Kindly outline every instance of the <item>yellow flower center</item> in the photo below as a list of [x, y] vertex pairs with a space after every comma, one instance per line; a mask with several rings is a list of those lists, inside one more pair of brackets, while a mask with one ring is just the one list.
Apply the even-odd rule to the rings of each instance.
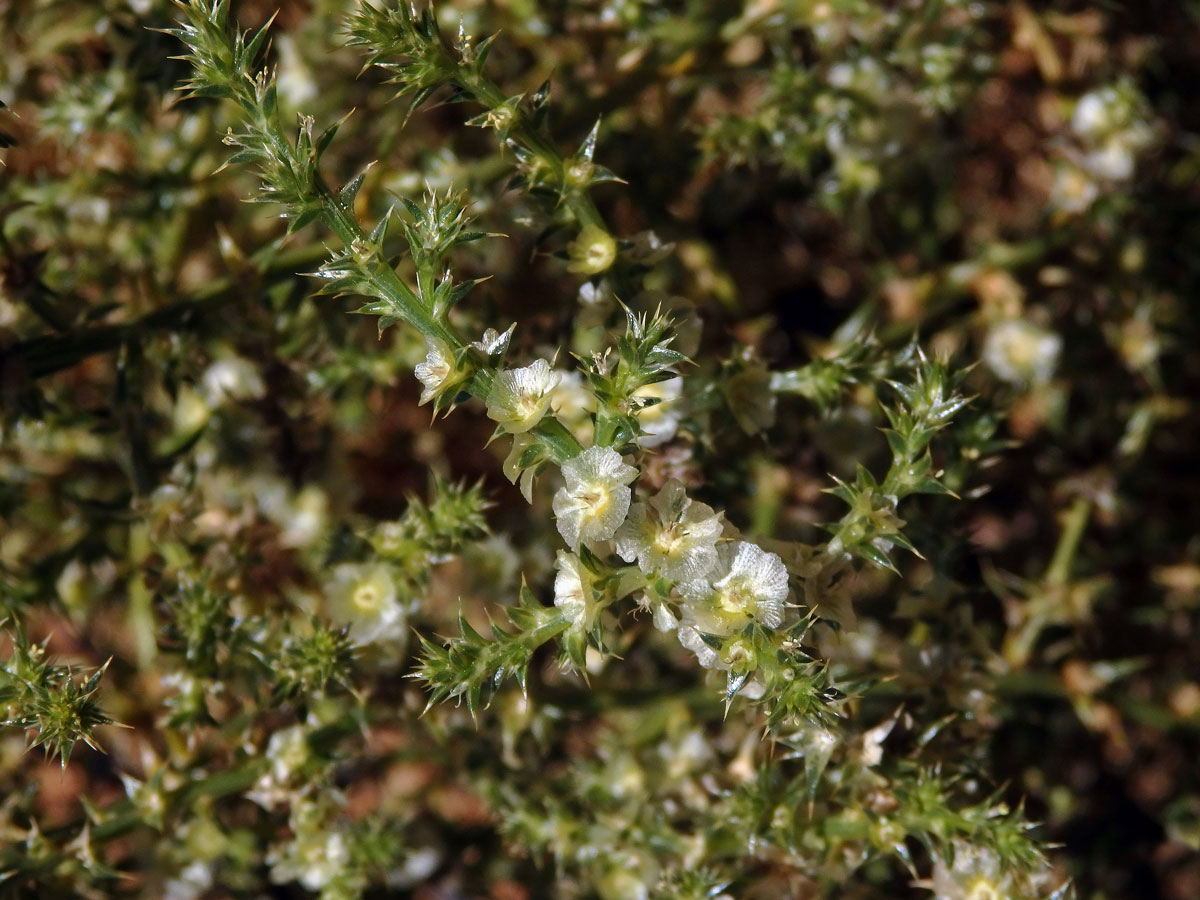
[[612, 502], [611, 491], [588, 490], [579, 495], [580, 502], [586, 507], [587, 513], [590, 517], [597, 518], [601, 517], [606, 513]]
[[519, 415], [523, 418], [527, 418], [535, 414], [538, 410], [540, 399], [540, 395], [526, 390], [520, 392], [518, 397], [517, 408]]
[[657, 532], [654, 542], [655, 548], [665, 555], [670, 555], [678, 549], [687, 533], [678, 527], [677, 523], [670, 523]]
[[735, 582], [719, 590], [717, 604], [720, 610], [727, 613], [739, 614], [752, 618], [757, 609], [757, 600], [753, 594], [746, 590], [745, 585], [740, 582]]
[[367, 582], [357, 586], [352, 595], [352, 603], [359, 611], [365, 614], [375, 614], [380, 611], [383, 599], [382, 594], [374, 584]]
[[1007, 900], [1007, 897], [1003, 894], [998, 886], [984, 876], [979, 876], [968, 885], [964, 900]]

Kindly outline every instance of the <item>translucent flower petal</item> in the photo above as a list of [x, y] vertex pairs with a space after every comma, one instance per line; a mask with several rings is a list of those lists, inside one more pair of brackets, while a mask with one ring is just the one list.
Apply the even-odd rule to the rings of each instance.
[[627, 485], [637, 477], [639, 470], [624, 463], [620, 454], [608, 447], [593, 446], [565, 463], [562, 468], [565, 485], [555, 493], [553, 507], [560, 533], [571, 549], [577, 549], [581, 543], [610, 539], [625, 519], [630, 506], [631, 490]]
[[426, 346], [427, 352], [425, 361], [417, 364], [414, 371], [423, 388], [419, 403], [424, 404], [434, 399], [455, 383], [450, 377], [454, 371], [454, 361], [452, 352], [445, 342], [436, 338], [428, 338]]
[[558, 384], [559, 374], [551, 370], [549, 362], [540, 358], [528, 366], [499, 372], [487, 397], [487, 415], [510, 433], [520, 433], [528, 431], [538, 423], [547, 411], [554, 388]]
[[724, 529], [722, 519], [708, 505], [690, 500], [679, 480], [672, 479], [646, 504], [638, 503], [633, 505], [625, 522], [615, 536], [617, 553], [628, 562], [637, 561], [640, 568], [647, 573], [658, 572], [675, 582], [687, 582], [704, 578], [717, 566], [716, 543]]

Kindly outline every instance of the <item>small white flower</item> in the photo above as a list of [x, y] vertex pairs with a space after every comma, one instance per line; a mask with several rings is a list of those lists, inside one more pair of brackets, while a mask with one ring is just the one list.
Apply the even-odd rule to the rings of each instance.
[[1083, 167], [1097, 178], [1113, 181], [1126, 181], [1133, 175], [1136, 163], [1135, 146], [1118, 136], [1104, 141], [1098, 148], [1084, 156]]
[[498, 373], [487, 398], [487, 415], [511, 433], [520, 433], [528, 431], [538, 423], [548, 409], [553, 391], [559, 380], [559, 373], [552, 371], [546, 359], [538, 359], [528, 366], [513, 370], [503, 370]]
[[783, 604], [789, 592], [787, 570], [780, 557], [748, 542], [720, 547], [718, 573], [723, 573], [719, 579], [711, 584], [705, 581], [694, 581], [680, 586], [679, 590], [686, 601], [687, 621], [707, 633], [729, 636], [751, 621], [774, 628], [781, 623]]
[[506, 332], [500, 333], [492, 328], [486, 329], [480, 341], [473, 342], [469, 345], [475, 348], [485, 355], [489, 357], [503, 353], [508, 345], [516, 325], [514, 323]]
[[587, 280], [580, 287], [578, 293], [578, 298], [581, 304], [585, 306], [590, 306], [599, 304], [608, 295], [596, 284]]
[[297, 781], [311, 758], [307, 738], [310, 731], [302, 725], [295, 725], [275, 731], [269, 739], [265, 754], [271, 765], [258, 779], [253, 787], [246, 795], [252, 801], [269, 810], [285, 806], [296, 793]]
[[1082, 95], [1077, 102], [1071, 120], [1071, 127], [1078, 135], [1088, 138], [1097, 137], [1110, 130], [1117, 124], [1119, 98], [1115, 89], [1110, 85]]
[[309, 546], [327, 532], [328, 510], [329, 502], [327, 494], [317, 485], [309, 485], [296, 494], [289, 504], [286, 518], [280, 522], [281, 528], [280, 542], [283, 547], [298, 548]]
[[461, 380], [461, 375], [456, 372], [453, 353], [447, 343], [437, 338], [427, 338], [426, 346], [427, 352], [425, 361], [417, 364], [414, 371], [423, 388], [419, 402], [422, 405], [437, 397]]
[[559, 551], [555, 563], [558, 572], [554, 584], [554, 604], [565, 613], [572, 623], [572, 629], [587, 631], [592, 626], [593, 610], [593, 577], [576, 554]]
[[551, 407], [558, 418], [570, 425], [588, 417], [596, 407], [595, 397], [591, 390], [586, 386], [580, 373], [573, 371], [558, 372], [559, 379], [551, 399]]
[[343, 834], [339, 831], [329, 831], [325, 837], [320, 849], [307, 855], [308, 868], [302, 872], [299, 879], [301, 884], [310, 890], [320, 890], [339, 876], [350, 862], [350, 849]]
[[1074, 163], [1062, 163], [1056, 167], [1050, 191], [1049, 204], [1052, 208], [1070, 214], [1079, 214], [1085, 212], [1100, 195], [1099, 187], [1089, 172]]
[[557, 385], [554, 390], [551, 400], [551, 408], [556, 416], [575, 436], [584, 445], [592, 443], [594, 436], [594, 426], [592, 415], [596, 407], [595, 395], [578, 371], [562, 371]]
[[177, 875], [166, 882], [163, 891], [164, 900], [195, 900], [208, 892], [213, 885], [212, 863], [199, 860], [195, 860], [180, 870]]
[[[346, 835], [335, 823], [336, 808], [344, 802], [336, 792], [322, 802], [302, 796], [294, 797], [288, 823], [292, 836], [270, 848], [266, 861], [271, 867], [270, 876], [273, 883], [284, 884], [295, 881], [310, 891], [321, 891], [336, 883], [342, 889], [338, 895], [355, 895], [363, 888], [361, 874], [350, 867], [351, 847]], [[337, 805], [328, 803], [331, 798]]]
[[329, 830], [323, 833], [319, 831], [299, 833], [287, 844], [272, 850], [268, 855], [267, 862], [272, 866], [270, 876], [273, 883], [282, 884], [296, 881], [310, 891], [319, 891], [331, 884], [343, 874], [350, 861], [350, 849], [341, 831]]
[[988, 366], [1002, 379], [1014, 384], [1036, 384], [1048, 381], [1056, 368], [1063, 341], [1059, 335], [1027, 320], [1018, 318], [1001, 321], [992, 326], [985, 340], [982, 355]]
[[936, 857], [931, 881], [936, 900], [1009, 900], [1017, 895], [1012, 879], [1004, 874], [999, 857], [993, 851], [957, 840], [953, 844], [954, 864], [948, 867], [940, 854]]
[[338, 625], [349, 625], [349, 637], [357, 644], [386, 644], [401, 645], [407, 640], [407, 611], [397, 598], [393, 579], [387, 568], [381, 565], [367, 567], [354, 564], [343, 564], [334, 569], [332, 581], [326, 593], [328, 616]]
[[430, 878], [442, 863], [443, 857], [440, 851], [431, 847], [425, 847], [408, 853], [402, 865], [388, 873], [387, 883], [389, 888], [406, 888], [413, 887]]
[[304, 726], [294, 725], [274, 732], [268, 742], [266, 756], [270, 763], [270, 774], [279, 784], [286, 784], [303, 769], [310, 757], [309, 747], [307, 739], [308, 733]]
[[631, 491], [628, 486], [638, 475], [637, 469], [624, 463], [620, 454], [608, 447], [592, 446], [562, 465], [562, 473], [566, 483], [554, 496], [553, 507], [560, 533], [571, 549], [577, 549], [581, 542], [606, 540], [612, 537], [624, 520], [630, 505]]
[[646, 448], [656, 447], [670, 440], [675, 436], [682, 414], [682, 378], [678, 377], [644, 386], [633, 393], [633, 398], [658, 399], [660, 402], [641, 410], [637, 415], [638, 421], [644, 432], [638, 439], [639, 446]]
[[229, 399], [237, 401], [259, 399], [265, 395], [266, 389], [258, 370], [252, 362], [239, 356], [227, 356], [212, 363], [207, 369], [202, 377], [205, 399], [210, 406], [215, 407]]
[[577, 238], [568, 245], [569, 262], [567, 268], [572, 273], [589, 275], [601, 273], [611, 267], [617, 256], [618, 249], [615, 239], [602, 228], [594, 225], [587, 225], [580, 232]]
[[671, 478], [647, 504], [637, 503], [630, 508], [628, 518], [615, 535], [617, 553], [627, 562], [636, 561], [645, 573], [660, 572], [667, 578], [677, 582], [692, 582], [706, 577], [717, 564], [716, 544], [723, 531], [723, 520], [707, 505], [689, 499], [681, 482]]
[[294, 40], [289, 36], [281, 32], [274, 42], [277, 54], [276, 80], [278, 93], [292, 109], [299, 111], [317, 97], [317, 81], [312, 70], [300, 53]]

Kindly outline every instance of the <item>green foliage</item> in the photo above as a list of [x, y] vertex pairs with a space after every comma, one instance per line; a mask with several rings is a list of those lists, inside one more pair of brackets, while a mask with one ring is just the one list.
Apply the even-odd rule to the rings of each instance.
[[522, 586], [518, 604], [504, 611], [516, 631], [510, 632], [493, 623], [488, 636], [476, 631], [463, 616], [458, 619], [459, 635], [441, 645], [422, 637], [422, 660], [412, 675], [422, 681], [430, 692], [429, 706], [450, 699], [465, 701], [468, 711], [475, 717], [486, 694], [498, 688], [508, 678], [515, 678], [522, 690], [526, 690], [529, 665], [537, 648], [567, 629], [569, 622], [559, 611], [539, 605], [527, 587]]
[[410, 5], [396, 0], [318, 0], [271, 9], [221, 0], [21, 0], [0, 7], [0, 587], [7, 629], [0, 680], [0, 895], [49, 897], [400, 896], [678, 900], [832, 896], [980, 900], [1187, 894], [1200, 791], [1191, 769], [1200, 704], [1195, 656], [1198, 568], [1188, 480], [1197, 430], [1196, 329], [1185, 298], [1200, 288], [1191, 56], [1196, 24], [1185, 10], [1020, 3], [718, 2]]
[[2, 724], [34, 732], [29, 747], [42, 747], [47, 756], [57, 757], [65, 770], [77, 742], [82, 742], [95, 749], [99, 749], [95, 732], [99, 726], [112, 724], [113, 720], [102, 711], [98, 696], [101, 680], [112, 659], [97, 668], [82, 684], [71, 668], [53, 665], [47, 656], [45, 646], [32, 644], [21, 629], [9, 635], [13, 650], [0, 673], [0, 703], [4, 704], [6, 716]]

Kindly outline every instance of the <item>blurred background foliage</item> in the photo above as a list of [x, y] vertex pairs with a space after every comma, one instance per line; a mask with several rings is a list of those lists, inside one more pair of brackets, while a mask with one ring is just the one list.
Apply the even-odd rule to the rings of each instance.
[[[454, 634], [459, 610], [482, 628], [488, 607], [516, 601], [522, 577], [545, 597], [557, 545], [545, 490], [528, 506], [502, 475], [487, 421], [471, 407], [430, 427], [411, 370], [426, 352], [416, 333], [345, 314], [357, 303], [312, 296], [328, 238], [247, 203], [254, 176], [223, 164], [234, 110], [213, 100], [180, 101], [175, 87], [190, 74], [168, 29], [180, 13], [161, 0], [0, 0], [0, 590], [7, 635], [0, 694], [10, 726], [0, 736], [0, 891], [13, 896], [199, 896], [658, 897], [988, 897], [941, 884], [917, 835], [948, 826], [921, 816], [954, 805], [964, 836], [996, 796], [1037, 823], [1055, 869], [1085, 899], [1200, 897], [1200, 537], [1199, 140], [1200, 6], [1193, 2], [869, 2], [862, 0], [443, 2], [436, 11], [446, 33], [498, 34], [487, 70], [504, 92], [533, 94], [550, 78], [549, 131], [569, 156], [599, 120], [594, 159], [623, 180], [591, 192], [637, 277], [619, 299], [686, 315], [680, 347], [698, 362], [672, 435], [646, 461], [651, 485], [674, 476], [763, 540], [816, 542], [843, 510], [824, 488], [888, 461], [877, 389], [915, 333], [930, 352], [977, 364], [964, 385], [976, 399], [936, 452], [955, 493], [906, 501], [907, 536], [924, 556], [894, 555], [900, 575], [865, 567], [846, 581], [839, 628], [813, 634], [836, 682], [864, 681], [823, 763], [811, 729], [767, 744], [753, 709], [725, 705], [691, 658], [636, 617], [622, 615], [621, 645], [583, 680], [542, 659], [525, 699], [510, 685], [474, 725], [463, 708], [424, 709], [409, 633]], [[281, 107], [328, 124], [355, 110], [321, 164], [335, 184], [367, 168], [356, 212], [377, 218], [393, 193], [463, 190], [480, 230], [504, 235], [456, 252], [457, 277], [490, 277], [460, 311], [468, 334], [516, 321], [522, 351], [591, 353], [621, 316], [608, 282], [570, 265], [572, 228], [562, 209], [513, 183], [514, 156], [442, 93], [412, 115], [340, 34], [352, 0], [243, 0], [233, 14], [247, 28], [270, 18]], [[868, 832], [857, 804], [906, 824], [909, 848], [881, 856], [890, 835]], [[863, 761], [873, 745], [897, 762], [867, 797]]]

